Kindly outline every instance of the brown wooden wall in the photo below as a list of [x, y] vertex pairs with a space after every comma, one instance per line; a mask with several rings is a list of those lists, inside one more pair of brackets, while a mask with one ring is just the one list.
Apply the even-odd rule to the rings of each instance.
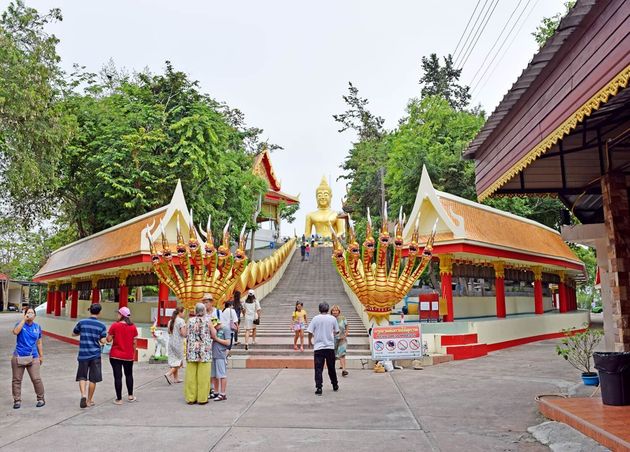
[[628, 2], [623, 0], [601, 1], [584, 19], [579, 28], [568, 39], [502, 122], [482, 145], [475, 155], [476, 164], [477, 192], [481, 193], [540, 142], [624, 68], [630, 63], [630, 9]]

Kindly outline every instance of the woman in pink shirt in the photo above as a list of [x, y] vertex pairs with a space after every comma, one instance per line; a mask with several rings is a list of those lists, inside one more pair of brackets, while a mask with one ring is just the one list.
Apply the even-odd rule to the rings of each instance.
[[122, 405], [122, 381], [123, 369], [125, 376], [125, 380], [128, 393], [128, 401], [133, 402], [137, 400], [133, 393], [133, 363], [135, 358], [137, 331], [136, 327], [130, 319], [131, 313], [128, 307], [121, 307], [118, 312], [118, 321], [111, 325], [107, 337], [107, 342], [112, 343], [112, 347], [110, 353], [110, 363], [112, 367], [116, 397], [113, 403], [118, 405]]

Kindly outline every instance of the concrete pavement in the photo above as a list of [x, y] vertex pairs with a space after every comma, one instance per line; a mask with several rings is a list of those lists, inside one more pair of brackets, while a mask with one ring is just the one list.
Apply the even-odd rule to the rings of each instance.
[[385, 374], [354, 370], [341, 383], [340, 392], [334, 393], [325, 377], [324, 396], [315, 397], [312, 371], [296, 369], [234, 369], [229, 372], [228, 401], [210, 402], [207, 406], [185, 405], [181, 385], [168, 386], [162, 375], [166, 369], [163, 365], [137, 364], [134, 368], [138, 403], [116, 406], [111, 403], [114, 396], [110, 365], [104, 361], [104, 382], [97, 387], [95, 408], [80, 409], [78, 385], [75, 380], [77, 347], [45, 337], [45, 362], [42, 368], [42, 376], [46, 389], [46, 406], [37, 410], [31, 382], [25, 375], [22, 408], [13, 411], [10, 389], [11, 374], [9, 360], [15, 341], [9, 330], [18, 317], [14, 314], [1, 314], [0, 319], [0, 381], [4, 382], [0, 397], [0, 451], [40, 450], [84, 451], [126, 448], [137, 451], [180, 450], [309, 450], [472, 451], [549, 451], [527, 432], [527, 428], [545, 421], [537, 410], [534, 398], [537, 394], [586, 392], [579, 382], [579, 373], [554, 354], [555, 341], [545, 341], [492, 353], [486, 357], [431, 366], [422, 371], [406, 370]]

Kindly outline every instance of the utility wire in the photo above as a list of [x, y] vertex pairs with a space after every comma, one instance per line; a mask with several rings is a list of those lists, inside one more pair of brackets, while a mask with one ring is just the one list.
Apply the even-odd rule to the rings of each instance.
[[461, 70], [465, 65], [473, 51], [479, 39], [483, 33], [498, 4], [499, 0], [496, 0], [486, 19], [482, 27], [477, 35], [475, 40], [470, 48], [469, 52], [468, 52], [460, 66]]
[[507, 42], [508, 37], [509, 38], [515, 27], [519, 22], [521, 18], [531, 2], [531, 0], [528, 0], [523, 9], [520, 13], [516, 20], [512, 25], [506, 36], [494, 55], [488, 66], [485, 67], [484, 71], [473, 87], [472, 90], [476, 88], [483, 79], [485, 75], [494, 62], [501, 51], [503, 47]]
[[471, 28], [468, 35], [464, 41], [463, 45], [459, 50], [459, 54], [454, 56], [454, 66], [457, 67], [457, 62], [461, 56], [464, 49], [468, 46], [470, 38], [476, 31], [478, 22], [484, 12], [486, 6], [490, 0], [484, 0], [484, 3]]
[[[478, 96], [491, 78], [494, 73], [501, 63], [509, 50], [520, 33], [523, 27], [540, 1], [541, 0], [536, 0], [536, 1], [523, 21], [517, 31], [513, 36], [510, 42], [503, 52], [497, 63], [490, 72], [484, 82], [479, 88], [476, 94], [474, 94], [473, 101], [470, 103], [473, 104], [477, 100]], [[482, 78], [480, 81], [483, 80], [483, 75]]]
[[455, 49], [452, 54], [454, 56], [457, 52], [459, 48], [460, 43], [461, 43], [464, 36], [465, 36], [473, 17], [474, 17], [481, 0], [477, 0], [476, 6], [475, 7], [470, 17], [469, 18], [465, 28], [461, 36], [460, 37]]
[[[475, 73], [471, 80], [469, 85], [472, 85], [476, 78], [484, 67], [487, 60], [494, 50], [497, 44], [503, 35], [503, 34], [515, 13], [520, 6], [523, 0], [519, 0], [517, 4], [510, 15], [508, 19], [505, 23], [500, 33], [490, 49], [487, 53], [483, 60], [483, 61], [478, 69]], [[500, 48], [496, 51], [499, 52]], [[507, 37], [503, 40], [507, 39]]]

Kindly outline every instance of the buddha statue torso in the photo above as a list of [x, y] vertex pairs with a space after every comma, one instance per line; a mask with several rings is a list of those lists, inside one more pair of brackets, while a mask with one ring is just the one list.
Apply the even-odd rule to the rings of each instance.
[[332, 193], [331, 189], [324, 177], [316, 190], [316, 195], [318, 210], [317, 210], [306, 215], [305, 235], [310, 237], [314, 226], [316, 235], [329, 239], [332, 235], [330, 229], [331, 224], [339, 236], [345, 232], [343, 220], [338, 218], [337, 212], [330, 208]]

